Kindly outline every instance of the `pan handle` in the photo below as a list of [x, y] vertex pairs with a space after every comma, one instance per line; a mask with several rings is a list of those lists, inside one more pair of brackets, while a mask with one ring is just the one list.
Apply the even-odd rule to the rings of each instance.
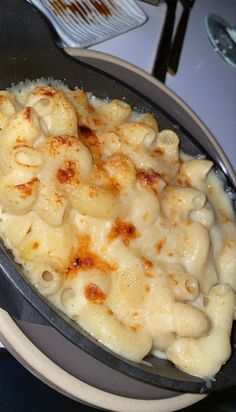
[[[50, 23], [42, 13], [24, 0], [0, 0], [0, 90], [27, 79], [31, 80], [43, 77], [48, 78], [53, 77], [54, 73], [57, 78], [64, 78], [63, 65], [63, 52], [57, 47], [56, 43], [58, 39], [57, 35]], [[76, 68], [78, 74], [82, 64], [77, 64]]]
[[40, 78], [47, 78], [66, 79], [68, 74], [75, 81], [67, 85], [71, 87], [80, 86], [77, 80], [80, 76], [83, 64], [74, 60], [65, 54], [63, 50], [57, 47], [58, 37], [53, 27], [47, 18], [37, 9], [25, 0], [0, 0], [0, 90], [8, 87], [13, 84], [17, 84], [27, 79], [32, 80]]
[[8, 54], [14, 54], [18, 55], [21, 50], [23, 52], [35, 50], [41, 49], [54, 51], [56, 47], [55, 44], [57, 40], [57, 35], [54, 29], [46, 17], [33, 6], [28, 3], [24, 0], [0, 0], [0, 56]]

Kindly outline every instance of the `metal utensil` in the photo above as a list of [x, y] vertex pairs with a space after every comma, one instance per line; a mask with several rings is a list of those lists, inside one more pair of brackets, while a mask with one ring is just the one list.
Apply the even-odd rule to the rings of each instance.
[[195, 0], [180, 0], [183, 6], [183, 10], [179, 21], [171, 48], [169, 57], [168, 66], [168, 71], [171, 75], [175, 75], [177, 72], [181, 54], [182, 49], [186, 31], [190, 14], [192, 8], [193, 8]]
[[167, 0], [165, 1], [167, 8], [164, 24], [162, 31], [158, 49], [152, 72], [153, 76], [159, 80], [164, 83], [165, 81], [167, 70], [170, 52], [172, 37], [174, 28], [176, 8], [177, 6], [177, 0]]

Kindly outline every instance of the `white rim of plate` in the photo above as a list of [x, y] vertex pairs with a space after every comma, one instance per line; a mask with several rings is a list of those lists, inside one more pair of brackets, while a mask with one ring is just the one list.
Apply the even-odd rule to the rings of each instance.
[[0, 338], [4, 345], [13, 356], [27, 369], [35, 376], [52, 388], [66, 396], [78, 401], [84, 402], [94, 407], [106, 408], [107, 410], [117, 412], [146, 412], [172, 412], [190, 405], [199, 401], [205, 397], [205, 395], [193, 394], [183, 394], [172, 398], [152, 400], [142, 400], [124, 397], [108, 393], [87, 384], [74, 377], [57, 365], [52, 361], [32, 343], [16, 324], [7, 312], [0, 308]]
[[[151, 400], [143, 400], [123, 397], [103, 391], [81, 381], [64, 370], [46, 356], [43, 352], [39, 350], [21, 330], [8, 313], [4, 310], [0, 308], [0, 339], [9, 352], [27, 369], [35, 376], [52, 388], [66, 396], [71, 398], [77, 401], [86, 403], [92, 407], [97, 407], [116, 412], [150, 412], [173, 412], [198, 402], [203, 399], [206, 395], [196, 394], [185, 394], [170, 398]], [[66, 52], [74, 57], [85, 57], [94, 58], [114, 63], [137, 73], [167, 92], [172, 98], [182, 104], [185, 108], [198, 124], [202, 127], [218, 151], [219, 147], [215, 140], [208, 130], [200, 120], [183, 101], [179, 98], [165, 86], [143, 70], [125, 61], [110, 55], [99, 52], [82, 49], [72, 48], [65, 48]], [[231, 166], [225, 156], [225, 163], [231, 168]]]

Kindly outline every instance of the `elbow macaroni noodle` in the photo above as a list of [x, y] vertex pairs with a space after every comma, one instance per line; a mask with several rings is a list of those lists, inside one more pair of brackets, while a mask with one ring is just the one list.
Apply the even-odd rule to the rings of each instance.
[[16, 260], [23, 265], [26, 275], [33, 286], [57, 307], [108, 348], [127, 359], [139, 362], [149, 353], [165, 357], [187, 373], [206, 378], [213, 377], [230, 356], [230, 337], [235, 308], [236, 276], [236, 235], [234, 214], [229, 197], [224, 194], [220, 182], [211, 170], [212, 161], [195, 159], [179, 154], [179, 137], [171, 130], [159, 131], [157, 122], [152, 115], [134, 113], [128, 104], [117, 100], [103, 101], [80, 90], [71, 91], [65, 87], [57, 88], [39, 84], [31, 84], [20, 91], [0, 92], [0, 233], [5, 243], [13, 252]]

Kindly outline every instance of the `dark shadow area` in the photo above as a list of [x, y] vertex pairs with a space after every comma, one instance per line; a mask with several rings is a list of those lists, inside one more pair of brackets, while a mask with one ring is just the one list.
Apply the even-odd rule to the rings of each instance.
[[[3, 412], [54, 412], [92, 412], [100, 410], [83, 405], [68, 398], [62, 395], [50, 388], [35, 377], [17, 362], [5, 349], [0, 350], [0, 411]], [[179, 412], [236, 412], [236, 385], [232, 388], [216, 392], [212, 394], [200, 402], [190, 407], [184, 408]]]

